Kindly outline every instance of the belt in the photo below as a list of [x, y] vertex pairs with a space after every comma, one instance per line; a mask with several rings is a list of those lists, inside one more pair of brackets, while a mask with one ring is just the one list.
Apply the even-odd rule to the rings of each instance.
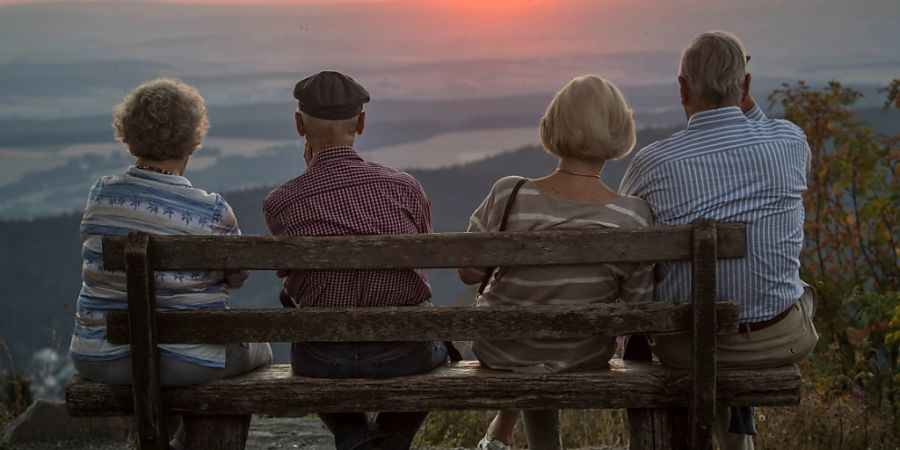
[[776, 324], [786, 317], [792, 310], [794, 306], [792, 306], [773, 317], [765, 321], [750, 323], [743, 323], [739, 324], [739, 331], [744, 332], [755, 332], [772, 326]]

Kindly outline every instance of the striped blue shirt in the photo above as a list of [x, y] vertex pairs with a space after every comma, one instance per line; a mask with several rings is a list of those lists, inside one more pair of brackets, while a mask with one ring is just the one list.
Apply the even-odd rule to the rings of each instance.
[[[94, 361], [115, 360], [129, 355], [129, 345], [111, 345], [106, 339], [106, 312], [127, 309], [126, 281], [125, 272], [106, 270], [102, 267], [102, 237], [128, 234], [139, 231], [162, 235], [240, 235], [235, 216], [230, 207], [220, 195], [193, 188], [185, 177], [166, 175], [130, 167], [123, 175], [101, 177], [91, 189], [81, 224], [83, 267], [83, 284], [77, 303], [74, 332], [70, 347], [72, 358]], [[224, 283], [224, 274], [220, 271], [183, 271], [179, 272], [155, 272], [157, 311], [169, 311], [226, 308], [229, 295]], [[208, 367], [225, 367], [225, 347], [221, 345], [193, 345], [159, 345], [161, 354], [180, 360]]]
[[[741, 304], [740, 322], [760, 322], [771, 318], [790, 307], [804, 293], [799, 274], [799, 255], [802, 247], [804, 214], [802, 195], [807, 187], [810, 153], [804, 132], [789, 121], [769, 119], [757, 106], [745, 115], [735, 106], [695, 113], [690, 119], [686, 129], [638, 151], [626, 172], [619, 193], [643, 198], [649, 204], [657, 225], [688, 224], [699, 218], [709, 218], [724, 222], [742, 222], [748, 225], [748, 250], [746, 258], [718, 261], [717, 296], [724, 300], [738, 300]], [[662, 279], [656, 287], [655, 298], [661, 301], [684, 301], [691, 298], [691, 274], [689, 262], [660, 263]]]

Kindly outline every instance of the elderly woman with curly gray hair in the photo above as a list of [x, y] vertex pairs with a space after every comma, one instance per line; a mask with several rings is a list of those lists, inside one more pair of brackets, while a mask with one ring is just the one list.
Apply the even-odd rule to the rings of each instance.
[[[115, 136], [137, 160], [121, 174], [100, 177], [90, 190], [80, 229], [83, 242], [83, 283], [78, 300], [70, 351], [76, 370], [86, 378], [103, 383], [123, 385], [132, 383], [132, 368], [129, 345], [111, 345], [106, 339], [105, 319], [108, 312], [127, 308], [125, 272], [103, 270], [101, 237], [141, 232], [163, 235], [236, 235], [241, 233], [232, 209], [220, 195], [196, 188], [183, 176], [191, 156], [199, 147], [209, 127], [204, 100], [195, 88], [177, 80], [161, 78], [143, 84], [132, 90], [114, 110], [113, 125]], [[268, 344], [253, 343], [248, 345], [160, 345], [160, 378], [163, 386], [182, 386], [199, 384], [241, 374], [271, 363], [273, 354]], [[213, 309], [227, 309], [230, 291], [241, 287], [248, 276], [246, 272], [190, 271], [186, 272], [157, 272], [155, 282], [158, 311]], [[178, 448], [177, 435], [171, 446]]]

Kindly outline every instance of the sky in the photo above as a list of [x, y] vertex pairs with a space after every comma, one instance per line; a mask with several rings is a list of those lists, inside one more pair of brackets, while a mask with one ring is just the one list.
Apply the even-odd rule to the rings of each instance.
[[[731, 29], [741, 36], [754, 58], [751, 67], [755, 77], [789, 81], [801, 78], [821, 81], [830, 79], [881, 84], [900, 72], [900, 3], [896, 0], [759, 0], [751, 2], [728, 0], [413, 0], [346, 2], [293, 1], [276, 4], [234, 0], [192, 0], [188, 2], [121, 1], [87, 2], [70, 0], [56, 3], [29, 2], [0, 8], [0, 116], [68, 116], [108, 110], [109, 101], [120, 96], [127, 85], [158, 74], [182, 77], [208, 86], [209, 100], [220, 104], [275, 101], [289, 80], [327, 67], [356, 73], [375, 87], [380, 98], [423, 99], [519, 95], [552, 92], [573, 76], [593, 72], [625, 85], [673, 84], [680, 51], [698, 32], [719, 28]], [[16, 89], [18, 82], [49, 89]], [[236, 4], [198, 5], [197, 1]], [[77, 73], [79, 86], [66, 73]], [[122, 80], [107, 80], [118, 71]], [[16, 91], [29, 94], [14, 99]]]
[[[118, 152], [109, 130], [111, 109], [137, 84], [159, 76], [178, 77], [199, 88], [211, 110], [214, 123], [210, 137], [223, 153], [246, 150], [242, 142], [221, 143], [233, 139], [293, 140], [279, 120], [290, 118], [295, 104], [290, 91], [299, 79], [321, 70], [338, 70], [354, 76], [373, 94], [369, 110], [394, 137], [394, 144], [414, 143], [445, 132], [532, 127], [552, 94], [574, 76], [593, 72], [614, 82], [624, 91], [641, 125], [672, 125], [683, 119], [675, 81], [681, 51], [698, 32], [727, 28], [741, 37], [753, 58], [750, 64], [756, 97], [762, 99], [782, 83], [804, 79], [816, 85], [834, 79], [866, 89], [865, 107], [881, 107], [877, 89], [900, 75], [900, 0], [507, 0], [277, 1], [261, 2], [230, 0], [150, 1], [122, 0], [41, 2], [0, 0], [0, 191], [19, 182], [23, 188], [16, 198], [42, 203], [25, 176], [68, 166], [76, 149]], [[64, 189], [75, 204], [81, 204], [87, 176]]]

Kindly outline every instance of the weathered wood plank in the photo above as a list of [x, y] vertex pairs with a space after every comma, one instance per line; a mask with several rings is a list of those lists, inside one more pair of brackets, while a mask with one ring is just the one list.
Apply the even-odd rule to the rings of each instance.
[[128, 306], [129, 334], [131, 349], [133, 380], [133, 393], [140, 445], [143, 450], [157, 449], [164, 450], [168, 449], [168, 437], [162, 411], [159, 365], [159, 355], [156, 338], [155, 290], [153, 270], [149, 263], [152, 256], [152, 247], [148, 233], [139, 233], [128, 236], [124, 254], [126, 262]]
[[[522, 374], [481, 369], [476, 362], [470, 361], [445, 365], [428, 374], [390, 379], [319, 379], [295, 376], [287, 365], [274, 366], [234, 378], [190, 388], [167, 389], [163, 391], [163, 403], [168, 413], [214, 415], [241, 414], [269, 414], [279, 416], [291, 416], [318, 411], [375, 411], [387, 408], [396, 411], [545, 408], [549, 405], [563, 409], [686, 407], [689, 403], [690, 371], [668, 368], [656, 363], [635, 363], [612, 360], [610, 370], [542, 375]], [[795, 365], [780, 368], [760, 370], [719, 370], [718, 396], [721, 402], [730, 405], [797, 405], [800, 399], [801, 375]], [[85, 380], [76, 376], [67, 388], [67, 401], [73, 414], [80, 416], [129, 415], [132, 411], [132, 402], [127, 393], [128, 387], [106, 385]]]
[[692, 278], [693, 319], [692, 350], [691, 422], [690, 449], [713, 450], [712, 433], [716, 407], [716, 333], [715, 329], [716, 317], [716, 268], [717, 254], [715, 221], [703, 219], [695, 221], [693, 235]]
[[689, 449], [688, 434], [684, 432], [689, 428], [687, 409], [628, 409], [628, 415], [630, 436], [629, 445], [629, 450], [676, 450]]
[[238, 416], [184, 416], [186, 434], [185, 439], [185, 448], [195, 450], [244, 450], [249, 430], [251, 415], [240, 415]]
[[[322, 341], [388, 341], [455, 340], [581, 337], [603, 334], [611, 336], [686, 331], [692, 327], [691, 304], [682, 304], [653, 302], [634, 304], [603, 304], [585, 307], [546, 306], [525, 308], [513, 307], [394, 308], [242, 310], [180, 312], [157, 313], [158, 343], [208, 343]], [[128, 344], [128, 320], [126, 312], [113, 312], [107, 316], [107, 339], [114, 344]], [[737, 301], [716, 303], [719, 314], [719, 333], [732, 333], [737, 330], [739, 310]]]
[[[673, 410], [664, 409], [631, 408], [627, 410], [629, 426], [629, 450], [673, 450], [679, 448], [672, 445], [675, 430], [671, 422]], [[649, 363], [652, 359], [652, 350], [646, 337], [642, 335], [628, 336], [622, 357], [624, 361]]]
[[[218, 269], [295, 269], [392, 269], [478, 267], [654, 261], [689, 259], [691, 254], [691, 226], [669, 226], [626, 230], [603, 230], [485, 233], [444, 233], [438, 234], [311, 237], [231, 236], [154, 236], [154, 268], [164, 270]], [[740, 258], [746, 254], [746, 226], [742, 224], [720, 224], [720, 258]], [[125, 237], [105, 237], [103, 241], [103, 260], [105, 269], [122, 269]]]

